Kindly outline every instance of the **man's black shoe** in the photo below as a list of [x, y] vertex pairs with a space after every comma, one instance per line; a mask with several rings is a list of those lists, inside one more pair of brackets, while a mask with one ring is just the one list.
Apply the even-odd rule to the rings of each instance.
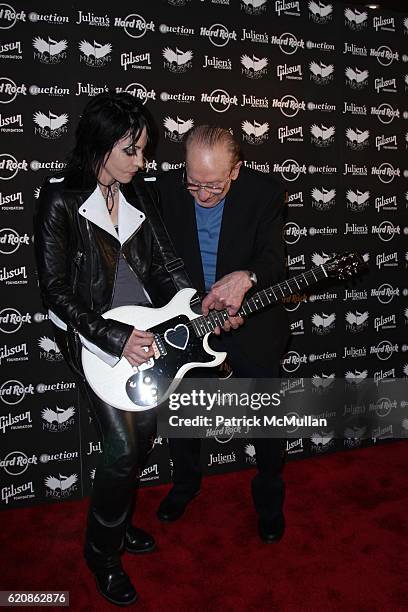
[[190, 501], [198, 495], [201, 491], [198, 491], [195, 493], [185, 501], [181, 502], [172, 500], [171, 496], [167, 496], [160, 504], [157, 512], [157, 516], [160, 521], [169, 522], [178, 520], [184, 513]]
[[282, 537], [284, 533], [285, 529], [285, 520], [283, 514], [280, 514], [277, 518], [273, 519], [264, 519], [260, 518], [258, 524], [258, 529], [259, 535], [262, 540], [267, 543], [271, 543], [278, 542]]
[[133, 525], [128, 525], [126, 530], [125, 541], [125, 548], [127, 552], [134, 554], [141, 554], [153, 551], [156, 547], [156, 543], [153, 537], [149, 534], [143, 530], [132, 526]]
[[97, 589], [103, 597], [113, 604], [120, 606], [125, 606], [133, 604], [138, 598], [137, 593], [128, 576], [124, 571], [120, 564], [112, 568], [104, 569], [99, 569], [93, 572], [95, 577]]

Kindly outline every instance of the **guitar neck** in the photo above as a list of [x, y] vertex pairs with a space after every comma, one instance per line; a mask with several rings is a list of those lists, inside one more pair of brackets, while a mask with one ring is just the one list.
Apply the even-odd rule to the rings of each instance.
[[[293, 277], [256, 293], [250, 298], [243, 302], [237, 314], [242, 317], [246, 317], [251, 314], [261, 310], [266, 307], [280, 301], [284, 298], [299, 292], [328, 276], [323, 264], [312, 268], [306, 272]], [[224, 310], [211, 310], [207, 316], [201, 316], [191, 321], [194, 330], [197, 336], [201, 337], [212, 331], [218, 326], [222, 326], [229, 317], [228, 312], [225, 308]]]

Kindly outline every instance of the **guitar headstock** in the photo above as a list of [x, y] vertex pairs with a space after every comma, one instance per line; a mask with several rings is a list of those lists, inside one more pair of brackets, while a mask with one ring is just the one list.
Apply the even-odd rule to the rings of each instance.
[[366, 267], [366, 263], [360, 253], [355, 251], [353, 252], [346, 252], [336, 255], [324, 263], [323, 267], [329, 276], [344, 280], [360, 272]]

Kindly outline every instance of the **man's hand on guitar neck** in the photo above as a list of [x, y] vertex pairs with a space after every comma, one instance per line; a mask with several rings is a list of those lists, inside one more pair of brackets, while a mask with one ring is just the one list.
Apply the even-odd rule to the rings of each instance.
[[[252, 286], [248, 271], [237, 271], [226, 275], [220, 279], [212, 286], [210, 291], [204, 299], [202, 303], [202, 313], [206, 316], [210, 310], [214, 309], [219, 310], [227, 310], [230, 317], [221, 328], [225, 331], [229, 331], [232, 329], [236, 329], [244, 323], [244, 319], [236, 315], [241, 305], [246, 293]], [[218, 326], [213, 332], [219, 336], [221, 330]]]
[[153, 342], [154, 338], [153, 333], [139, 330], [138, 331], [135, 327], [125, 346], [122, 354], [129, 362], [133, 366], [139, 366], [148, 360], [156, 354], [155, 347]]

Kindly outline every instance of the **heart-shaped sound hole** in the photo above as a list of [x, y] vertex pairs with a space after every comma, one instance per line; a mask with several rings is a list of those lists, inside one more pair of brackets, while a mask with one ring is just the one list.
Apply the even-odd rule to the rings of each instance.
[[189, 338], [189, 331], [187, 326], [183, 324], [179, 324], [172, 328], [168, 329], [164, 334], [164, 337], [167, 343], [175, 348], [182, 350], [186, 348]]

